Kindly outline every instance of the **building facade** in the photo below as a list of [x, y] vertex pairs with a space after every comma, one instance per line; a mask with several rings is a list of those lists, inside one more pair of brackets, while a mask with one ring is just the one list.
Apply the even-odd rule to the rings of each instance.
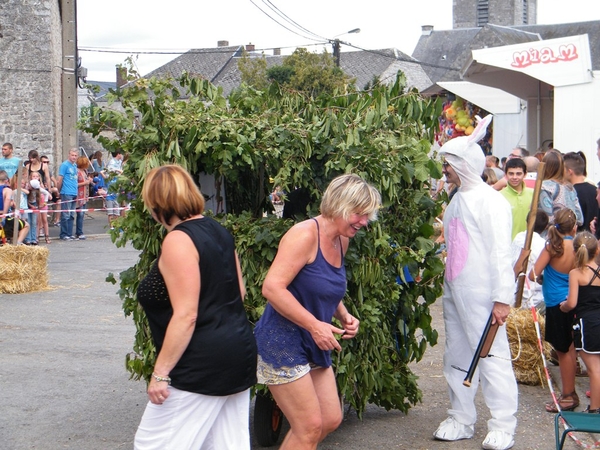
[[537, 0], [453, 0], [453, 29], [466, 28], [481, 27], [489, 23], [504, 26], [515, 26], [536, 24], [537, 10]]

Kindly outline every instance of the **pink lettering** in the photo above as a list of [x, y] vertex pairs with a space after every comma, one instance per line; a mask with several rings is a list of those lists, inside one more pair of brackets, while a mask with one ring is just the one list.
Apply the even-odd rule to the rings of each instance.
[[563, 45], [559, 47], [559, 54], [558, 58], [565, 61], [569, 61], [574, 60], [578, 58], [577, 49], [574, 44], [570, 44], [568, 45]]
[[529, 51], [521, 51], [513, 53], [513, 61], [510, 66], [517, 68], [524, 68], [534, 64], [543, 64], [554, 63], [562, 61], [571, 61], [579, 58], [577, 48], [574, 44], [569, 44], [567, 45], [561, 45], [556, 51], [549, 47], [542, 48], [541, 50], [533, 49], [529, 49]]
[[525, 51], [521, 51], [523, 52], [515, 52], [513, 55], [513, 61], [510, 65], [517, 68], [522, 68], [527, 67], [532, 64], [529, 52]]
[[556, 62], [557, 60], [554, 56], [552, 49], [548, 48], [543, 48], [540, 52], [540, 62], [544, 64], [550, 63], [552, 62]]

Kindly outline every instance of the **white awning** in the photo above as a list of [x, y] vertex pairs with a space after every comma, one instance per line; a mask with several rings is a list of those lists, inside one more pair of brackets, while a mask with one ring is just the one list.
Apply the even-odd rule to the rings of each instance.
[[484, 85], [462, 81], [460, 82], [438, 82], [437, 84], [441, 87], [493, 114], [500, 114], [519, 113], [521, 109], [521, 102], [519, 98], [502, 90]]
[[592, 70], [588, 34], [563, 38], [530, 42], [514, 45], [473, 50], [471, 59], [466, 65], [462, 72], [462, 78], [466, 81], [497, 88], [524, 99], [541, 96], [553, 87], [566, 86], [592, 82]]

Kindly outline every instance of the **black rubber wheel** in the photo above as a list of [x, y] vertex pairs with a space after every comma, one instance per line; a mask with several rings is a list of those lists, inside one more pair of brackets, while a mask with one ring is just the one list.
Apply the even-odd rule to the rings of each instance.
[[254, 414], [254, 434], [259, 445], [263, 447], [269, 447], [275, 445], [279, 439], [284, 416], [274, 400], [270, 395], [257, 393], [255, 401]]

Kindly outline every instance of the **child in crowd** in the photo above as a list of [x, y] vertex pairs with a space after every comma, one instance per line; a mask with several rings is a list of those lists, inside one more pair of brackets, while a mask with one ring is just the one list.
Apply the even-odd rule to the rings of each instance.
[[[569, 273], [575, 266], [575, 254], [573, 248], [573, 241], [577, 228], [577, 219], [575, 213], [566, 207], [557, 211], [554, 215], [554, 221], [548, 229], [548, 239], [529, 276], [531, 280], [541, 283], [546, 309], [545, 340], [551, 344], [557, 353], [559, 364], [562, 385], [561, 394], [557, 401], [562, 411], [573, 411], [579, 404], [579, 399], [575, 389], [576, 363], [577, 357], [572, 338], [572, 330], [573, 314], [561, 312], [560, 303], [566, 299], [569, 291]], [[546, 411], [557, 413], [558, 409], [553, 401], [546, 403]], [[543, 284], [540, 276], [543, 270]]]
[[[549, 220], [548, 215], [539, 208], [536, 214], [527, 268], [532, 268], [545, 246], [545, 239], [540, 236], [545, 232], [547, 228]], [[524, 284], [522, 307], [527, 308], [536, 307], [539, 312], [544, 313], [545, 307], [542, 286], [535, 281], [531, 281]], [[511, 245], [512, 264], [515, 271], [515, 276], [518, 282], [518, 277], [523, 266], [523, 260], [527, 257], [521, 253], [525, 245], [526, 231], [522, 231], [516, 235]], [[529, 220], [529, 213], [526, 218]]]
[[575, 349], [581, 351], [581, 356], [588, 370], [590, 385], [590, 404], [586, 410], [590, 413], [600, 413], [600, 268], [597, 263], [599, 252], [597, 239], [590, 232], [582, 232], [576, 236], [573, 244], [576, 255], [576, 267], [569, 273], [569, 288], [567, 300], [560, 304], [561, 311], [568, 313], [575, 309], [576, 320], [574, 327], [574, 332]]
[[[38, 210], [42, 205], [42, 195], [40, 191], [40, 173], [33, 171], [29, 173], [29, 179], [25, 186], [28, 191], [27, 198], [27, 207], [31, 210]], [[38, 230], [37, 226], [38, 222], [39, 212], [32, 212], [27, 213], [28, 220], [30, 227], [25, 243], [31, 245], [38, 245], [37, 234], [38, 236]]]
[[[17, 194], [18, 176], [16, 173], [11, 179], [10, 183], [10, 187], [12, 191], [11, 200], [10, 216], [5, 219], [5, 232], [6, 238], [10, 239], [13, 238], [14, 230], [14, 221], [16, 217], [18, 221], [17, 244], [24, 244], [29, 231], [29, 225], [26, 220], [21, 218], [20, 210], [24, 210], [27, 209], [27, 196], [29, 192], [26, 188], [27, 183], [27, 179], [24, 175], [21, 185], [26, 187], [22, 189], [20, 200], [16, 198]], [[26, 167], [24, 171], [26, 172]]]
[[85, 209], [87, 205], [89, 194], [89, 188], [92, 181], [88, 175], [87, 170], [89, 167], [89, 160], [86, 156], [81, 156], [76, 159], [77, 171], [77, 180], [78, 186], [76, 208], [76, 240], [85, 240], [86, 238], [83, 232], [83, 226], [85, 215]]

